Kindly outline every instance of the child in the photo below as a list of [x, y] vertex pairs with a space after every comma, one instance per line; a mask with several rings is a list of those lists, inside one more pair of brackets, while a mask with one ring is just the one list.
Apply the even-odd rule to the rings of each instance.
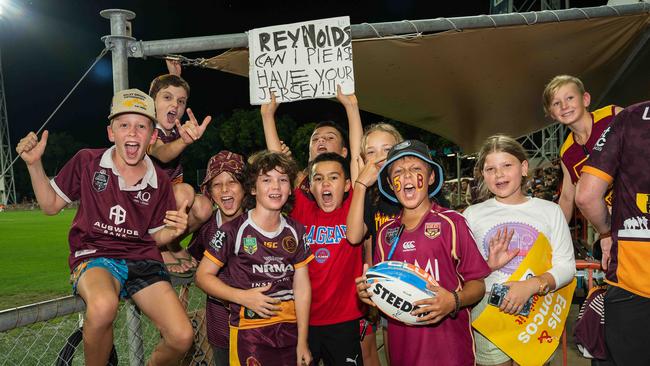
[[622, 111], [621, 107], [610, 105], [589, 113], [588, 109], [591, 99], [590, 93], [586, 92], [582, 81], [574, 76], [566, 75], [557, 75], [546, 86], [543, 93], [543, 104], [545, 113], [554, 120], [568, 127], [571, 131], [560, 149], [561, 164], [563, 175], [562, 187], [559, 202], [567, 222], [571, 220], [574, 208], [575, 188], [584, 165], [594, 145], [605, 129], [609, 126], [615, 115]]
[[[317, 155], [327, 152], [333, 152], [350, 159], [354, 162], [358, 157], [360, 149], [360, 139], [363, 131], [356, 95], [343, 95], [339, 85], [337, 91], [337, 99], [344, 106], [348, 118], [349, 130], [349, 151], [348, 148], [346, 134], [340, 126], [331, 120], [318, 123], [315, 127], [309, 142], [309, 161], [313, 160]], [[261, 106], [261, 112], [266, 143], [268, 149], [272, 151], [282, 151], [282, 143], [277, 133], [275, 118], [275, 113], [279, 105], [276, 101], [275, 95], [271, 93], [271, 102]], [[296, 193], [309, 194], [308, 172], [300, 171], [295, 182]], [[358, 176], [357, 165], [353, 164], [351, 168], [352, 176]]]
[[[246, 213], [223, 225], [215, 234], [196, 273], [197, 285], [209, 295], [229, 302], [230, 318], [230, 365], [308, 365], [311, 361], [307, 338], [311, 292], [307, 265], [313, 258], [304, 242], [304, 226], [281, 214], [291, 194], [292, 183], [296, 173], [295, 163], [283, 154], [265, 151], [250, 158], [250, 171], [247, 175], [245, 186], [248, 193], [255, 197], [255, 207]], [[223, 267], [229, 278], [227, 285], [217, 277]]]
[[306, 226], [306, 241], [315, 257], [309, 265], [309, 274], [312, 286], [312, 301], [310, 313], [309, 345], [315, 364], [322, 358], [326, 365], [345, 365], [348, 359], [361, 364], [359, 321], [366, 311], [356, 295], [354, 279], [362, 273], [362, 245], [351, 245], [346, 239], [346, 230], [345, 223], [352, 197], [349, 168], [348, 164], [342, 156], [332, 152], [326, 152], [314, 157], [309, 166], [309, 185], [314, 201], [297, 194], [295, 206], [291, 213], [292, 217]]
[[[380, 192], [392, 201], [399, 202], [403, 208], [400, 216], [383, 224], [377, 234], [377, 247], [375, 251], [375, 262], [390, 260], [403, 261], [417, 265], [431, 274], [441, 286], [431, 288], [438, 294], [432, 298], [418, 301], [413, 305], [422, 305], [413, 315], [425, 314], [420, 319], [423, 325], [409, 326], [391, 319], [388, 323], [390, 365], [395, 366], [407, 365], [411, 366], [428, 365], [434, 360], [441, 365], [474, 365], [473, 343], [468, 306], [479, 300], [484, 294], [483, 278], [491, 272], [481, 256], [463, 217], [458, 213], [435, 204], [431, 198], [439, 191], [443, 181], [442, 168], [431, 159], [428, 147], [418, 140], [407, 140], [394, 146], [388, 154], [386, 162], [379, 171], [378, 185]], [[358, 295], [365, 302], [374, 306], [365, 275], [356, 279]], [[404, 228], [400, 237], [396, 236], [402, 224]], [[414, 247], [401, 245], [408, 242], [415, 243]], [[391, 248], [395, 248], [393, 256], [388, 258]]]
[[[545, 235], [552, 247], [552, 268], [546, 272], [522, 281], [508, 283], [509, 290], [500, 309], [507, 314], [518, 314], [528, 299], [536, 294], [544, 295], [550, 291], [563, 287], [573, 279], [575, 272], [575, 260], [570, 232], [562, 211], [558, 205], [552, 202], [526, 196], [522, 190], [526, 183], [528, 168], [525, 151], [517, 141], [507, 136], [497, 135], [489, 138], [480, 151], [477, 162], [482, 196], [491, 198], [481, 203], [468, 207], [464, 214], [477, 240], [478, 247], [493, 272], [486, 279], [486, 290], [490, 290], [493, 284], [506, 282], [529, 251], [538, 235]], [[477, 363], [481, 365], [511, 365], [511, 359], [481, 334], [475, 331]], [[476, 320], [486, 306], [488, 295], [472, 310], [472, 317]], [[508, 248], [513, 236], [518, 239], [511, 244], [513, 249]]]
[[[183, 170], [180, 162], [181, 154], [188, 145], [201, 138], [211, 120], [210, 115], [199, 125], [191, 109], [186, 109], [190, 120], [181, 126], [180, 121], [184, 114], [190, 89], [186, 81], [177, 75], [167, 74], [158, 77], [153, 80], [150, 86], [149, 95], [155, 100], [158, 136], [154, 143], [150, 145], [147, 151], [157, 165], [163, 168], [172, 181], [177, 207], [184, 201], [188, 201], [188, 232], [194, 232], [211, 216], [212, 206], [209, 200], [203, 196], [196, 196], [193, 187], [183, 182]], [[196, 266], [194, 259], [175, 241], [169, 246], [172, 253], [163, 249], [163, 256], [170, 272], [179, 274], [188, 271]]]
[[116, 317], [120, 298], [131, 298], [142, 312], [149, 317], [160, 331], [162, 339], [151, 356], [150, 365], [175, 365], [191, 345], [193, 334], [188, 318], [171, 285], [157, 246], [164, 246], [179, 236], [187, 227], [186, 202], [176, 211], [171, 185], [160, 169], [156, 168], [145, 153], [146, 147], [156, 139], [154, 101], [139, 89], [118, 91], [113, 97], [107, 130], [109, 139], [114, 145], [107, 149], [82, 149], [63, 168], [56, 177], [49, 182], [41, 161], [47, 141], [48, 131], [44, 132], [41, 141], [32, 133], [22, 139], [16, 149], [27, 165], [37, 200], [45, 214], [54, 215], [74, 200], [79, 200], [80, 204], [69, 234], [71, 279], [74, 291], [87, 303], [83, 331], [85, 365], [107, 365], [113, 341], [112, 325]]
[[[216, 232], [224, 224], [238, 217], [244, 212], [243, 203], [245, 192], [243, 185], [245, 177], [245, 164], [242, 156], [228, 151], [221, 151], [209, 159], [205, 178], [201, 185], [201, 190], [204, 196], [208, 197], [217, 207], [212, 216], [193, 236], [188, 248], [191, 255], [198, 261], [202, 259], [204, 251], [208, 249], [212, 241], [217, 239]], [[227, 309], [221, 301], [212, 297], [208, 296], [206, 306], [206, 327], [208, 341], [213, 351], [213, 358], [216, 366], [228, 366], [229, 325], [228, 324], [229, 314]], [[219, 276], [223, 281], [225, 271], [220, 271]]]

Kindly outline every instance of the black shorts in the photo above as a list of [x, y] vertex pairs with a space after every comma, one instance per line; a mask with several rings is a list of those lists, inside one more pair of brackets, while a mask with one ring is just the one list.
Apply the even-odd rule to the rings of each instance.
[[610, 358], [616, 365], [635, 366], [645, 366], [650, 365], [650, 338], [647, 333], [650, 328], [650, 299], [632, 293], [616, 286], [610, 286], [605, 296], [605, 336]]
[[309, 326], [308, 342], [315, 366], [322, 359], [325, 366], [347, 366], [352, 365], [363, 366], [363, 358], [361, 351], [359, 325], [359, 318], [346, 322], [323, 326]]

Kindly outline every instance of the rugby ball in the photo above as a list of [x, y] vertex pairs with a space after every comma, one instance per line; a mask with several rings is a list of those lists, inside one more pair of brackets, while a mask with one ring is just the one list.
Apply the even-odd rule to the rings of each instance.
[[366, 273], [367, 282], [371, 287], [367, 290], [371, 295], [371, 299], [383, 313], [392, 318], [406, 324], [415, 325], [422, 324], [417, 322], [417, 316], [411, 315], [411, 311], [415, 310], [413, 303], [418, 300], [429, 298], [436, 296], [436, 293], [426, 288], [428, 283], [438, 287], [438, 284], [433, 277], [423, 270], [411, 264], [397, 261], [384, 261], [368, 269]]

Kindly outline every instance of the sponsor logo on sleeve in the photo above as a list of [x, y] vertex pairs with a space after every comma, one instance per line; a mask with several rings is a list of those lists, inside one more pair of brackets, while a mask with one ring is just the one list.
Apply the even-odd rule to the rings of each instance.
[[606, 140], [607, 135], [611, 129], [611, 126], [608, 126], [603, 132], [600, 137], [596, 142], [593, 148], [593, 150], [600, 151], [602, 150], [607, 140], [607, 138]]
[[225, 237], [226, 233], [222, 231], [218, 230], [217, 230], [213, 236], [209, 243], [210, 247], [217, 251], [221, 249], [223, 245], [223, 241]]

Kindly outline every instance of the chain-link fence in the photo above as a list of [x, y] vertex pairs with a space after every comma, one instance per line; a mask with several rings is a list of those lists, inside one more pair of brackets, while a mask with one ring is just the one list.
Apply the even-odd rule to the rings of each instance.
[[[84, 364], [83, 346], [80, 329], [82, 316], [85, 306], [80, 297], [69, 296], [43, 302], [0, 312], [0, 365], [52, 365], [63, 366]], [[114, 349], [111, 359], [113, 365], [143, 365], [160, 338], [160, 334], [148, 318], [140, 315], [136, 307], [129, 302], [123, 302], [120, 306], [118, 316], [114, 324]], [[184, 281], [174, 278], [173, 283], [186, 307], [195, 332], [194, 345], [183, 360], [182, 365], [209, 365], [212, 355], [207, 341], [205, 329], [205, 294], [188, 280]]]

